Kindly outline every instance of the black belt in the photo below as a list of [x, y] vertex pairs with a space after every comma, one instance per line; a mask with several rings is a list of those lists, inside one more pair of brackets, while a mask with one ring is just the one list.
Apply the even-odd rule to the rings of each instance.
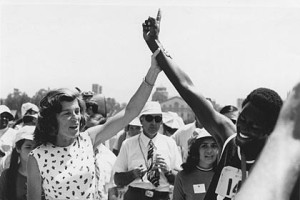
[[148, 189], [146, 189], [134, 187], [129, 186], [128, 189], [129, 191], [141, 194], [143, 194], [148, 197], [159, 197], [161, 198], [168, 197], [169, 193], [170, 192], [164, 192]]

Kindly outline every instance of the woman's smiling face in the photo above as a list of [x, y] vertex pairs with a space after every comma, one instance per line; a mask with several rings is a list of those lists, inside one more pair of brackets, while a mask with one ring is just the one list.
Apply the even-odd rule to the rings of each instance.
[[204, 141], [200, 144], [199, 149], [199, 153], [200, 157], [199, 166], [207, 169], [213, 167], [214, 164], [217, 158], [219, 149], [217, 144], [215, 141], [212, 137], [209, 137], [202, 140]]
[[79, 133], [80, 127], [80, 121], [81, 117], [80, 108], [77, 99], [73, 101], [69, 102], [65, 101], [61, 102], [62, 110], [61, 112], [57, 114], [58, 130], [58, 136], [57, 134], [58, 139], [60, 138], [70, 140], [68, 139], [73, 139], [77, 137]]

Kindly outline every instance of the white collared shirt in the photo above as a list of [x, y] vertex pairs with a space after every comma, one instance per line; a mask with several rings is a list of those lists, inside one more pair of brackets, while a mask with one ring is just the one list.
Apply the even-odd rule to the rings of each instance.
[[[122, 145], [118, 156], [114, 166], [114, 172], [125, 172], [133, 170], [133, 169], [142, 165], [146, 170], [147, 166], [147, 158], [148, 144], [150, 139], [142, 133], [125, 140]], [[155, 146], [154, 154], [160, 154], [164, 158], [167, 165], [173, 170], [181, 170], [182, 159], [175, 141], [171, 138], [162, 134], [158, 133], [152, 140]], [[167, 180], [164, 174], [161, 171], [160, 178], [160, 185], [156, 188], [147, 179], [146, 173], [142, 179], [136, 179], [128, 185], [134, 187], [149, 189], [154, 189], [158, 191], [163, 191], [168, 192], [170, 185]]]

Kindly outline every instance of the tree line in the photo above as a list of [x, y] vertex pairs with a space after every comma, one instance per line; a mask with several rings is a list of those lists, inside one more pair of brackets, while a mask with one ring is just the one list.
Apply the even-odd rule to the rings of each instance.
[[[1, 99], [0, 104], [8, 106], [10, 109], [16, 111], [15, 119], [16, 117], [16, 119], [20, 118], [21, 108], [22, 104], [25, 103], [30, 102], [38, 106], [40, 101], [46, 94], [50, 89], [41, 89], [36, 92], [32, 97], [30, 97], [24, 92], [16, 88], [14, 88], [12, 93], [9, 93], [5, 99]], [[120, 103], [115, 100], [115, 98], [107, 97], [105, 102], [106, 106], [107, 116], [108, 117], [118, 112], [123, 109], [126, 105], [125, 103], [120, 104]]]

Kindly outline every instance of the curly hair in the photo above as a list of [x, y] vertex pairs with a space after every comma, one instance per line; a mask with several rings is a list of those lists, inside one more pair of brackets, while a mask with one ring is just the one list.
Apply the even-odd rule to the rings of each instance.
[[276, 123], [281, 108], [283, 104], [283, 102], [281, 98], [278, 94], [278, 93], [273, 90], [266, 88], [260, 88], [253, 90], [246, 98], [242, 104], [242, 108], [249, 102], [250, 102], [256, 107], [267, 114], [268, 115], [268, 119], [267, 124], [273, 129]]
[[[199, 150], [200, 146], [204, 141], [207, 138], [214, 138], [212, 137], [202, 137], [195, 140], [196, 141], [191, 142], [191, 146], [190, 146], [186, 162], [181, 165], [182, 167], [184, 172], [189, 173], [193, 171], [199, 163], [200, 161], [200, 154]], [[214, 164], [214, 169], [217, 164], [217, 159], [216, 162]]]
[[50, 143], [55, 144], [57, 133], [58, 135], [58, 124], [56, 115], [62, 111], [62, 107], [61, 103], [65, 101], [70, 102], [77, 100], [80, 108], [81, 119], [80, 120], [80, 131], [83, 130], [86, 121], [85, 116], [85, 102], [82, 100], [79, 92], [64, 88], [59, 88], [61, 89], [53, 90], [49, 91], [45, 96], [40, 102], [40, 110], [34, 135], [34, 139], [36, 143], [36, 146], [50, 142]]

